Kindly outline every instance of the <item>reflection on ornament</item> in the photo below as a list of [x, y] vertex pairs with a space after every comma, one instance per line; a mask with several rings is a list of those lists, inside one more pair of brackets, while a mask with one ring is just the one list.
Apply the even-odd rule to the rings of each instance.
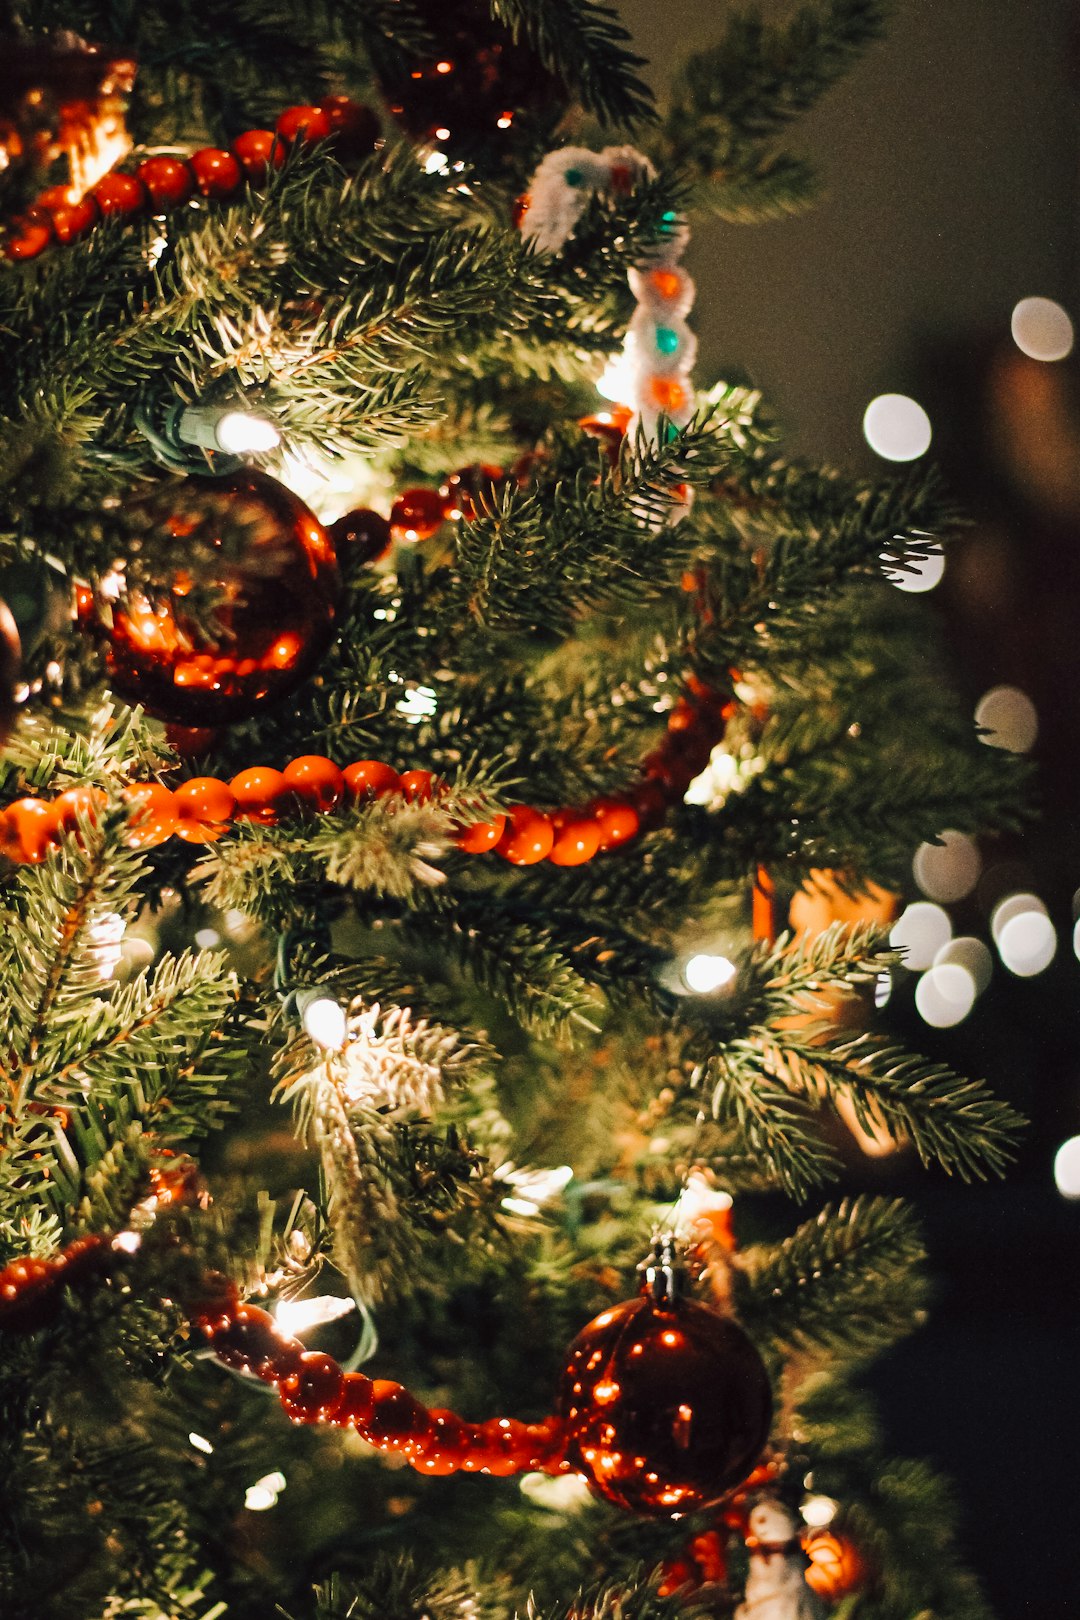
[[734, 1321], [687, 1299], [660, 1300], [645, 1291], [637, 1298], [605, 1310], [571, 1344], [559, 1395], [559, 1411], [565, 1425], [568, 1463], [587, 1478], [595, 1494], [630, 1511], [653, 1516], [679, 1516], [715, 1502], [746, 1476], [766, 1444], [771, 1418], [771, 1391], [762, 1361], [751, 1341]]
[[812, 1533], [804, 1543], [804, 1549], [810, 1563], [805, 1575], [806, 1582], [819, 1596], [830, 1602], [835, 1602], [857, 1590], [865, 1580], [866, 1574], [865, 1564], [850, 1539], [827, 1529]]
[[8, 740], [16, 712], [16, 690], [21, 668], [21, 647], [17, 625], [6, 603], [0, 598], [0, 748]]
[[332, 638], [340, 583], [333, 547], [323, 526], [297, 497], [263, 473], [249, 469], [224, 479], [169, 479], [128, 510], [134, 534], [131, 560], [163, 564], [160, 584], [119, 567], [105, 576], [92, 609], [108, 640], [106, 662], [111, 685], [119, 694], [167, 720], [192, 726], [214, 725], [242, 718], [292, 691], [313, 669]]

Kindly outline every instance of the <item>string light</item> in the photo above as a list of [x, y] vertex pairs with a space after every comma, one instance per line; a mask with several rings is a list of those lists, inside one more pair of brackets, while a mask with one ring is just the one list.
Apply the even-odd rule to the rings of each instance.
[[932, 900], [952, 903], [971, 893], [980, 877], [982, 863], [978, 849], [972, 839], [954, 829], [940, 833], [938, 843], [924, 842], [917, 851], [913, 860], [913, 873], [920, 890]]
[[289, 1337], [300, 1337], [306, 1332], [352, 1313], [356, 1308], [353, 1299], [341, 1296], [327, 1295], [291, 1300], [279, 1300], [273, 1308], [273, 1315], [283, 1334]]
[[944, 576], [946, 561], [941, 547], [928, 549], [922, 556], [906, 560], [902, 569], [886, 556], [884, 572], [887, 581], [897, 589], [907, 593], [920, 594], [935, 589]]
[[932, 441], [932, 428], [927, 412], [913, 399], [898, 392], [876, 397], [865, 410], [863, 421], [863, 432], [868, 444], [881, 458], [897, 462], [912, 461], [925, 454]]
[[1011, 319], [1011, 334], [1018, 348], [1028, 357], [1043, 362], [1061, 361], [1071, 353], [1074, 342], [1073, 324], [1068, 314], [1061, 305], [1045, 297], [1029, 297], [1019, 301], [1013, 309]]
[[832, 1522], [839, 1510], [839, 1502], [824, 1495], [812, 1495], [801, 1504], [800, 1513], [807, 1526], [813, 1529], [823, 1528]]
[[268, 454], [279, 447], [281, 440], [278, 428], [268, 417], [243, 410], [199, 404], [185, 407], [175, 418], [174, 429], [176, 436], [182, 443], [234, 456], [249, 454]]
[[246, 1490], [244, 1504], [245, 1508], [254, 1512], [266, 1511], [276, 1505], [280, 1492], [286, 1488], [286, 1477], [279, 1471], [275, 1471], [262, 1477]]
[[1080, 1136], [1073, 1136], [1062, 1143], [1055, 1154], [1053, 1169], [1055, 1184], [1062, 1197], [1071, 1200], [1080, 1200]]
[[188, 1433], [188, 1440], [192, 1447], [202, 1452], [207, 1455], [212, 1455], [214, 1450], [213, 1445], [206, 1438], [194, 1431]]
[[730, 984], [737, 975], [737, 967], [725, 956], [699, 953], [689, 958], [682, 968], [682, 975], [685, 983], [690, 990], [698, 994], [709, 994]]
[[345, 1009], [337, 1002], [324, 994], [316, 994], [301, 1008], [301, 1022], [306, 1034], [318, 1045], [328, 1050], [340, 1050], [345, 1044], [347, 1036], [347, 1023]]
[[998, 930], [997, 939], [998, 952], [1005, 967], [1017, 977], [1032, 977], [1042, 972], [1050, 965], [1057, 951], [1057, 934], [1051, 921], [1044, 909], [1020, 912], [1008, 918]]

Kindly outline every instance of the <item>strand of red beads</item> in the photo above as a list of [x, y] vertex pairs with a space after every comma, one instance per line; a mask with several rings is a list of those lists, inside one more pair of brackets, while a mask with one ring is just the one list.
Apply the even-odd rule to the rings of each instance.
[[[664, 737], [641, 764], [641, 780], [624, 792], [592, 800], [580, 807], [544, 810], [516, 803], [491, 819], [461, 825], [454, 838], [458, 850], [470, 856], [494, 852], [515, 866], [530, 866], [546, 860], [561, 867], [578, 866], [658, 826], [708, 760], [734, 709], [734, 700], [693, 681], [694, 692], [681, 697], [670, 712]], [[430, 770], [408, 770], [400, 774], [385, 762], [363, 759], [341, 768], [325, 756], [307, 755], [292, 760], [281, 770], [259, 765], [242, 771], [228, 781], [208, 776], [193, 777], [173, 790], [156, 781], [127, 784], [120, 793], [133, 812], [127, 841], [134, 848], [151, 848], [174, 836], [192, 845], [213, 842], [225, 835], [231, 823], [244, 821], [269, 826], [297, 816], [323, 814], [397, 794], [410, 804], [436, 799], [441, 785]], [[96, 815], [107, 801], [103, 790], [82, 786], [67, 790], [51, 801], [26, 796], [0, 811], [0, 854], [19, 864], [40, 864], [64, 833], [76, 830], [82, 817]]]
[[[343, 1370], [330, 1355], [306, 1350], [301, 1342], [281, 1333], [271, 1313], [241, 1301], [236, 1285], [218, 1273], [204, 1277], [199, 1298], [188, 1303], [186, 1312], [219, 1361], [227, 1367], [248, 1373], [273, 1386], [292, 1422], [302, 1424], [327, 1423], [352, 1429], [378, 1450], [399, 1453], [418, 1471], [435, 1477], [460, 1470], [503, 1477], [525, 1471], [566, 1472], [565, 1439], [560, 1421], [552, 1417], [536, 1424], [500, 1417], [475, 1425], [442, 1408], [428, 1409], [401, 1384]], [[49, 1324], [59, 1307], [61, 1289], [112, 1269], [126, 1252], [100, 1235], [80, 1237], [49, 1259], [19, 1258], [0, 1270], [0, 1332], [32, 1333]]]
[[42, 193], [19, 220], [3, 246], [8, 260], [22, 261], [35, 258], [52, 245], [69, 243], [86, 235], [104, 217], [162, 213], [185, 205], [197, 194], [208, 200], [226, 200], [237, 193], [245, 181], [261, 184], [271, 167], [280, 167], [290, 146], [297, 141], [333, 140], [336, 154], [350, 160], [373, 152], [380, 125], [371, 109], [345, 96], [335, 94], [314, 105], [289, 106], [278, 119], [274, 130], [251, 129], [236, 137], [229, 149], [201, 148], [187, 157], [160, 154], [143, 159], [132, 174], [116, 169], [105, 175], [80, 198], [73, 198], [70, 188], [56, 186]]

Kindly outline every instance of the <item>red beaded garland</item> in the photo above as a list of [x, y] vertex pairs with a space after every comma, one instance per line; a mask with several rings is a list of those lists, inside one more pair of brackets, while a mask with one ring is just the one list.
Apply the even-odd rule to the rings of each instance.
[[101, 214], [94, 197], [88, 196], [72, 203], [57, 203], [49, 206], [48, 212], [56, 239], [61, 243], [65, 244], [87, 233], [97, 222]]
[[276, 823], [280, 812], [288, 807], [292, 799], [291, 791], [283, 773], [268, 767], [253, 767], [239, 773], [228, 784], [236, 800], [236, 819], [253, 821], [268, 825]]
[[91, 188], [90, 194], [95, 200], [103, 216], [126, 216], [138, 212], [146, 205], [147, 192], [141, 180], [134, 176], [119, 172], [113, 172], [106, 175]]
[[148, 192], [152, 203], [159, 208], [169, 208], [181, 205], [191, 197], [195, 188], [195, 178], [191, 165], [183, 159], [166, 155], [157, 155], [145, 160], [138, 165], [136, 173]]
[[270, 167], [280, 168], [285, 159], [285, 146], [280, 136], [273, 131], [262, 129], [253, 129], [243, 133], [233, 141], [231, 150], [248, 179], [256, 183], [263, 181]]
[[344, 775], [332, 761], [322, 756], [306, 755], [293, 760], [285, 768], [283, 776], [300, 804], [306, 809], [319, 813], [327, 813], [335, 809], [344, 797], [346, 785]]
[[231, 152], [209, 147], [198, 150], [191, 155], [189, 162], [199, 190], [204, 197], [219, 199], [233, 195], [243, 182], [244, 174], [240, 164]]
[[331, 120], [322, 107], [314, 105], [297, 105], [286, 109], [277, 120], [276, 133], [288, 142], [299, 139], [314, 141], [328, 138], [332, 131]]
[[369, 107], [343, 95], [332, 95], [323, 99], [319, 105], [328, 120], [336, 154], [345, 161], [354, 161], [366, 156], [374, 150], [380, 131], [379, 121]]
[[554, 843], [555, 829], [549, 816], [526, 805], [509, 805], [507, 812], [507, 825], [496, 847], [499, 854], [514, 865], [532, 865], [544, 860], [550, 852]]
[[347, 790], [355, 801], [363, 802], [384, 796], [389, 793], [401, 791], [401, 777], [390, 766], [376, 760], [361, 760], [348, 765], [343, 772]]

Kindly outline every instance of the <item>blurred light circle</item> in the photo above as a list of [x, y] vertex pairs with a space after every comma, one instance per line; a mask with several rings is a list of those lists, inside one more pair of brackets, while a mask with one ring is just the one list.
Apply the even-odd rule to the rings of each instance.
[[975, 722], [986, 734], [979, 738], [986, 745], [1021, 753], [1029, 751], [1035, 743], [1038, 731], [1038, 718], [1036, 709], [1030, 698], [1018, 688], [1004, 685], [988, 690], [979, 701], [975, 710]]
[[908, 593], [923, 593], [932, 590], [940, 583], [945, 571], [945, 555], [939, 547], [918, 558], [909, 559], [902, 570], [894, 562], [885, 564], [885, 577], [895, 588]]
[[1057, 948], [1057, 937], [1052, 923], [1045, 912], [1025, 911], [1013, 916], [999, 929], [997, 937], [998, 951], [1005, 966], [1017, 977], [1030, 977], [1042, 972], [1054, 958]]
[[999, 944], [1001, 931], [1012, 918], [1025, 913], [1036, 913], [1047, 914], [1045, 905], [1037, 895], [1027, 892], [1013, 893], [1001, 900], [995, 907], [991, 915], [990, 927], [995, 943]]
[[899, 462], [911, 461], [925, 454], [931, 444], [932, 428], [928, 414], [915, 400], [902, 394], [892, 393], [876, 397], [865, 410], [863, 421], [863, 433], [870, 447], [884, 459]]
[[1080, 1199], [1080, 1136], [1073, 1136], [1062, 1143], [1055, 1154], [1054, 1163], [1054, 1177], [1057, 1188], [1061, 1195], [1068, 1199]]
[[1019, 301], [1013, 310], [1011, 318], [1011, 332], [1017, 347], [1030, 358], [1045, 362], [1058, 361], [1068, 356], [1073, 349], [1074, 333], [1072, 321], [1064, 308], [1054, 301], [1043, 297], [1029, 297]]
[[915, 990], [915, 1004], [924, 1021], [933, 1027], [946, 1028], [961, 1022], [971, 1010], [976, 998], [976, 983], [969, 971], [959, 963], [946, 963], [934, 966], [921, 975]]
[[990, 950], [983, 941], [973, 936], [960, 936], [948, 942], [935, 956], [933, 967], [952, 964], [961, 966], [970, 974], [975, 985], [977, 995], [981, 995], [989, 985], [992, 976], [993, 962]]
[[1073, 947], [1075, 955], [1080, 959], [1080, 920], [1078, 920], [1074, 927], [1073, 938]]
[[690, 990], [699, 994], [708, 994], [730, 983], [736, 975], [736, 965], [723, 956], [700, 953], [689, 958], [682, 969], [684, 982]]
[[874, 987], [874, 1003], [876, 1008], [881, 1009], [887, 1005], [890, 999], [892, 991], [892, 977], [890, 972], [886, 971], [877, 976]]
[[940, 833], [940, 843], [923, 842], [913, 859], [913, 874], [920, 889], [931, 899], [944, 902], [956, 901], [968, 895], [975, 887], [982, 869], [981, 856], [973, 840], [962, 833], [950, 829]]
[[941, 906], [921, 900], [908, 906], [894, 925], [889, 935], [891, 946], [905, 951], [903, 966], [914, 971], [929, 969], [937, 953], [950, 940], [952, 933], [951, 921]]

